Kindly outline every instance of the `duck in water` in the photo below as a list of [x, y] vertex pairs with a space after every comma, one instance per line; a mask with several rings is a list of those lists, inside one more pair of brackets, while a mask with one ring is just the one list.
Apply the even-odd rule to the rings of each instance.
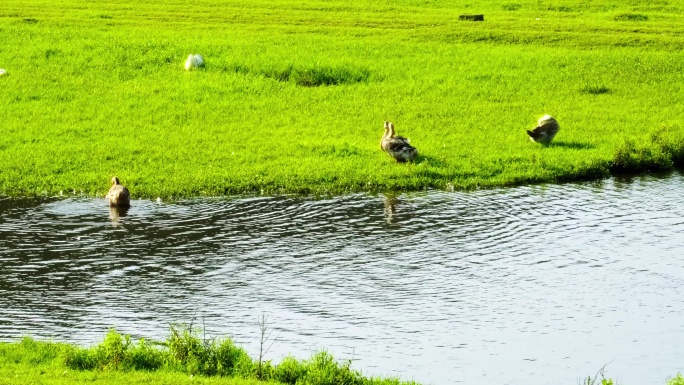
[[106, 197], [110, 203], [110, 207], [126, 208], [130, 207], [130, 194], [127, 188], [122, 185], [119, 180], [115, 175], [111, 181], [112, 185]]
[[380, 143], [381, 148], [398, 162], [414, 161], [418, 154], [418, 150], [414, 147], [410, 145], [409, 139], [396, 135], [395, 129], [393, 123], [385, 121], [384, 128], [384, 133]]
[[528, 130], [527, 133], [530, 139], [534, 142], [545, 144], [549, 144], [558, 132], [559, 130], [559, 125], [555, 118], [549, 115], [545, 115], [539, 119], [536, 127], [532, 130]]

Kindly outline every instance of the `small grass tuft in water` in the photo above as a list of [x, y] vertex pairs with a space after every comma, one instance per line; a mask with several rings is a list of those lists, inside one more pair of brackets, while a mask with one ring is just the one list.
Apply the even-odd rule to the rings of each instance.
[[[605, 369], [607, 364], [600, 368], [593, 378], [589, 376], [580, 383], [580, 385], [616, 385], [612, 379], [605, 377]], [[598, 382], [600, 375], [600, 382], [596, 383]]]

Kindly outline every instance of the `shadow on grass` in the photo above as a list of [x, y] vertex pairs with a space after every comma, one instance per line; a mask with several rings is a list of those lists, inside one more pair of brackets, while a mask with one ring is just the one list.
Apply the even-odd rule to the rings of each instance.
[[421, 164], [425, 163], [428, 165], [439, 167], [446, 167], [447, 165], [445, 161], [441, 159], [427, 155], [423, 155], [419, 153], [419, 154], [415, 161], [414, 160], [415, 164]]
[[558, 147], [579, 150], [594, 149], [595, 147], [594, 145], [586, 143], [575, 142], [561, 141], [555, 141], [550, 144], [546, 147]]

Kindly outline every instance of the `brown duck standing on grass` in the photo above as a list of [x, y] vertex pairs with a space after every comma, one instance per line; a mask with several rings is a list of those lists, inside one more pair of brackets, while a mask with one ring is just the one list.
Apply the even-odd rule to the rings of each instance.
[[527, 133], [530, 139], [534, 142], [545, 144], [549, 144], [559, 131], [559, 125], [555, 118], [549, 115], [545, 115], [539, 119], [536, 127], [532, 130], [528, 130]]
[[119, 179], [115, 176], [111, 179], [112, 185], [106, 197], [110, 203], [110, 207], [126, 208], [130, 207], [130, 194], [127, 188], [120, 184]]
[[409, 139], [396, 135], [393, 123], [385, 121], [384, 128], [384, 133], [380, 143], [381, 148], [398, 162], [414, 161], [419, 153], [416, 148], [410, 145]]

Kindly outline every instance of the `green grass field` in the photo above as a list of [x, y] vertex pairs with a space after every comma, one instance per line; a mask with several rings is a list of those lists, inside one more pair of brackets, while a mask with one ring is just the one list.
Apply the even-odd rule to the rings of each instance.
[[[0, 193], [18, 195], [72, 193], [105, 194], [111, 176], [117, 174], [135, 197], [170, 197], [248, 193], [326, 193], [427, 188], [470, 188], [605, 177], [612, 172], [637, 172], [682, 166], [684, 156], [684, 3], [673, 0], [531, 0], [454, 2], [443, 0], [346, 1], [286, 0], [59, 0], [3, 0], [0, 4], [0, 64], [9, 74], [0, 78]], [[393, 120], [400, 134], [409, 137], [422, 154], [415, 164], [397, 164], [378, 148], [384, 120]], [[562, 129], [550, 147], [530, 142], [525, 134], [545, 112], [557, 117]], [[186, 73], [182, 67], [189, 53], [202, 53], [207, 67]], [[485, 22], [458, 21], [462, 13], [483, 13]]]

